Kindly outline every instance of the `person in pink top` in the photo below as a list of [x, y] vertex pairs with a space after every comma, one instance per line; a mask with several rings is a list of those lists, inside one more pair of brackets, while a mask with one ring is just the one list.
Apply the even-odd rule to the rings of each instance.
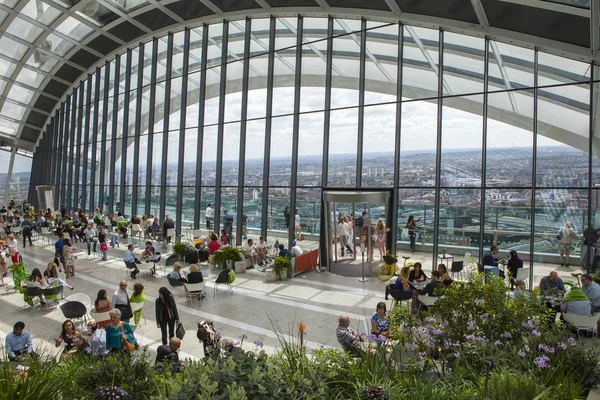
[[211, 236], [211, 240], [208, 244], [209, 255], [213, 255], [215, 251], [220, 249], [221, 245], [217, 236], [214, 232], [213, 232]]

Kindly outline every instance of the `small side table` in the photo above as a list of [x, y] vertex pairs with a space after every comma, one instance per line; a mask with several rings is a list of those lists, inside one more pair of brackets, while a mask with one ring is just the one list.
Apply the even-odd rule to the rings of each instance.
[[[438, 257], [439, 263], [444, 264], [445, 264], [448, 269], [450, 269], [452, 264], [450, 263], [452, 262], [454, 262], [454, 256], [451, 255], [447, 253], [436, 256]], [[448, 260], [448, 262], [443, 262], [446, 260]]]

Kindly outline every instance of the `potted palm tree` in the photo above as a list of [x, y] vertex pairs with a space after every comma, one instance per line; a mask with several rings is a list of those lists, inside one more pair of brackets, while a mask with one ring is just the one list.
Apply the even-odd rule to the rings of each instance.
[[275, 272], [280, 280], [285, 280], [289, 277], [291, 278], [292, 273], [291, 264], [291, 260], [286, 256], [277, 256], [274, 261], [273, 268]]

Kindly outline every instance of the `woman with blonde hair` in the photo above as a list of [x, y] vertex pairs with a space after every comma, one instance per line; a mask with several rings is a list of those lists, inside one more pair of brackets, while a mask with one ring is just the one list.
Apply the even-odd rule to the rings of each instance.
[[386, 228], [384, 220], [380, 218], [377, 222], [375, 230], [375, 234], [377, 238], [378, 245], [380, 254], [380, 261], [383, 260], [383, 255], [387, 254], [386, 253]]
[[418, 307], [418, 291], [411, 288], [409, 281], [410, 271], [410, 267], [404, 266], [401, 270], [398, 278], [394, 284], [393, 289], [397, 290], [401, 290], [406, 298], [411, 298], [411, 312], [416, 314]]
[[560, 256], [561, 266], [565, 266], [569, 267], [570, 263], [570, 251], [572, 250], [574, 241], [577, 237], [577, 234], [574, 229], [571, 222], [567, 221], [560, 229], [556, 236], [557, 241], [558, 239], [558, 244]]

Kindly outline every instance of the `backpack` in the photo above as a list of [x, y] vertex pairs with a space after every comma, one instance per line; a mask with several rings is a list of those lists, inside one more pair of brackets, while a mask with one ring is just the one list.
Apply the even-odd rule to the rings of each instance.
[[199, 321], [198, 324], [197, 337], [201, 342], [205, 342], [209, 345], [215, 345], [217, 337], [212, 321]]
[[364, 224], [363, 217], [361, 216], [356, 219], [356, 226], [358, 227], [362, 227]]
[[227, 283], [230, 284], [234, 282], [236, 277], [233, 269], [230, 269], [228, 273], [228, 279]]

